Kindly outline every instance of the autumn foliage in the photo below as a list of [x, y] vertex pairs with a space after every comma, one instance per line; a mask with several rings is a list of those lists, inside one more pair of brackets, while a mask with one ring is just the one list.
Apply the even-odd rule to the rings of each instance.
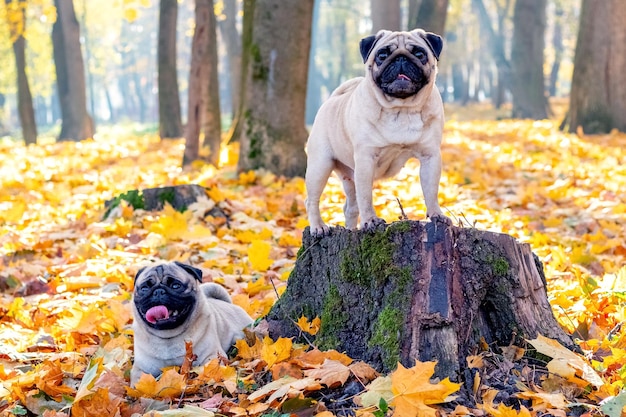
[[[160, 378], [144, 375], [134, 387], [127, 385], [132, 359], [130, 300], [134, 274], [143, 261], [162, 259], [188, 262], [205, 270], [205, 280], [225, 285], [236, 303], [256, 319], [265, 315], [284, 290], [306, 225], [304, 179], [287, 180], [262, 171], [235, 173], [237, 146], [224, 147], [220, 169], [199, 162], [184, 171], [178, 168], [184, 148], [182, 141], [159, 141], [155, 135], [138, 135], [112, 129], [88, 141], [25, 146], [8, 142], [0, 142], [0, 411], [5, 415], [85, 416], [148, 415], [179, 416], [335, 416], [350, 408], [363, 417], [460, 415], [525, 416], [602, 415], [619, 416], [626, 402], [626, 328], [621, 327], [626, 320], [626, 135], [615, 133], [603, 136], [570, 135], [559, 132], [553, 122], [504, 121], [496, 122], [450, 122], [446, 125], [440, 203], [457, 225], [507, 233], [531, 245], [544, 263], [551, 303], [557, 320], [578, 340], [582, 353], [575, 353], [540, 335], [523, 346], [487, 347], [467, 359], [474, 381], [465, 381], [475, 404], [463, 404], [456, 399], [462, 387], [449, 379], [433, 380], [435, 362], [419, 362], [382, 376], [368, 365], [335, 351], [321, 352], [315, 347], [249, 333], [227, 357], [217, 358], [201, 366], [166, 369]], [[380, 183], [373, 194], [377, 212], [390, 223], [402, 215], [397, 198], [410, 219], [423, 220], [425, 211], [418, 180], [418, 163], [412, 160], [397, 178]], [[207, 196], [180, 213], [169, 206], [158, 212], [147, 212], [124, 201], [105, 218], [105, 202], [129, 190], [190, 183], [199, 184], [207, 188]], [[325, 222], [341, 224], [343, 196], [338, 179], [332, 178], [322, 202]], [[294, 323], [306, 335], [319, 331], [319, 318], [305, 317]], [[513, 363], [533, 363], [517, 370]], [[506, 368], [513, 379], [500, 378]]]

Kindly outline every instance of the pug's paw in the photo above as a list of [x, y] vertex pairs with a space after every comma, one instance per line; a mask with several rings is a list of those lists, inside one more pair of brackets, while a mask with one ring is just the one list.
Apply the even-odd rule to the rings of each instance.
[[316, 237], [321, 237], [328, 236], [330, 233], [330, 229], [327, 225], [322, 223], [321, 225], [315, 226], [310, 226], [310, 232], [311, 236]]
[[381, 218], [377, 217], [373, 217], [363, 223], [362, 228], [362, 229], [366, 230], [371, 231], [375, 230], [379, 225], [383, 225], [386, 224], [385, 220]]
[[450, 226], [453, 224], [451, 219], [441, 213], [435, 213], [437, 214], [428, 215], [429, 218], [431, 222], [437, 222], [442, 223], [448, 226]]

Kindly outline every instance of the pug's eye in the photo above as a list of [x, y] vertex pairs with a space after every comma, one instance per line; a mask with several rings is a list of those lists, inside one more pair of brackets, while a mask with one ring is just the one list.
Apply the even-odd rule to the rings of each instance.
[[138, 289], [139, 293], [141, 294], [145, 294], [150, 291], [150, 290], [154, 285], [154, 281], [152, 280], [147, 280], [149, 281], [145, 281]]
[[426, 51], [424, 49], [417, 47], [413, 49], [413, 55], [421, 61], [423, 61], [427, 59]]
[[176, 279], [171, 277], [168, 277], [166, 284], [170, 288], [174, 290], [178, 290], [182, 288], [182, 283]]
[[381, 62], [388, 58], [389, 54], [389, 52], [387, 49], [383, 49], [379, 51], [378, 51], [376, 55], [377, 60]]

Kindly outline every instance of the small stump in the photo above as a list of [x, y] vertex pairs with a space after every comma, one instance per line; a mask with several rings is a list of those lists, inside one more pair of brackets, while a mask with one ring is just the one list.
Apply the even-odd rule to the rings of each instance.
[[529, 245], [520, 243], [508, 235], [452, 226], [437, 222], [403, 221], [381, 226], [375, 231], [332, 229], [329, 237], [315, 238], [305, 229], [302, 246], [285, 292], [267, 316], [271, 337], [297, 337], [302, 335], [293, 322], [303, 315], [311, 319], [317, 316], [321, 318], [321, 329], [312, 342], [322, 349], [332, 348], [345, 352], [353, 358], [363, 360], [384, 372], [394, 370], [398, 362], [412, 367], [416, 361], [438, 361], [435, 376], [460, 381], [467, 370], [466, 357], [477, 353], [484, 342], [498, 347], [524, 343], [523, 338], [532, 339], [539, 333], [571, 348], [574, 344], [555, 319], [547, 299], [546, 284], [542, 264], [532, 252]]

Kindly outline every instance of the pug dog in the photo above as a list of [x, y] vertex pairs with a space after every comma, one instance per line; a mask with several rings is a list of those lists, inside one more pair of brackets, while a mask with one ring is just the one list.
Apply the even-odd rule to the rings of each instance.
[[438, 190], [441, 173], [441, 145], [444, 120], [443, 102], [435, 84], [438, 60], [443, 46], [442, 37], [418, 28], [409, 32], [395, 32], [384, 30], [360, 40], [360, 51], [366, 67], [365, 76], [348, 80], [337, 88], [318, 111], [307, 142], [306, 203], [311, 235], [318, 236], [328, 234], [329, 228], [322, 220], [319, 206], [320, 198], [330, 175], [334, 171], [341, 179], [346, 197], [344, 208], [346, 228], [355, 229], [360, 219], [360, 228], [372, 229], [385, 221], [376, 215], [372, 201], [372, 192], [374, 180], [395, 176], [412, 156], [420, 160], [420, 180], [429, 219], [450, 222], [443, 214], [438, 202]]
[[139, 270], [135, 277], [135, 286], [133, 294], [134, 363], [131, 372], [131, 385], [135, 385], [143, 372], [158, 376], [164, 367], [181, 366], [186, 353], [184, 341], [191, 341], [194, 354], [198, 357], [194, 365], [204, 364], [210, 359], [226, 352], [236, 339], [243, 337], [243, 329], [254, 321], [241, 307], [232, 304], [230, 297], [224, 288], [214, 283], [202, 283], [202, 271], [192, 266], [178, 262], [172, 262], [146, 267]]

